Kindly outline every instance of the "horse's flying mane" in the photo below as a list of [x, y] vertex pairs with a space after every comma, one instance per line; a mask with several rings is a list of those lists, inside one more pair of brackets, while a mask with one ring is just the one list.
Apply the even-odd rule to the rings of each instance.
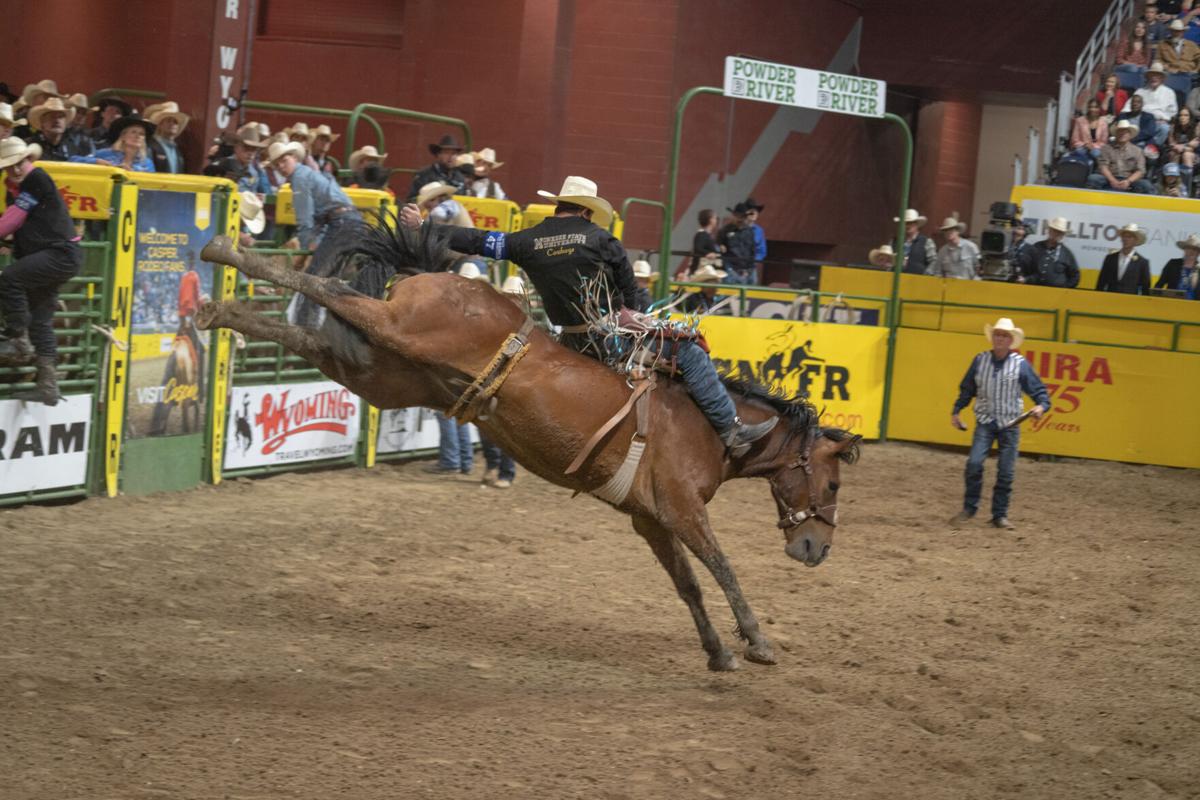
[[[791, 428], [792, 432], [803, 432], [815, 426], [821, 436], [840, 442], [850, 438], [853, 434], [841, 428], [829, 427], [820, 427], [819, 422], [821, 413], [806, 397], [799, 395], [790, 395], [779, 389], [756, 382], [727, 375], [721, 375], [722, 381], [731, 394], [764, 404], [779, 414]], [[860, 453], [856, 444], [839, 453], [838, 458], [849, 464], [856, 462]]]

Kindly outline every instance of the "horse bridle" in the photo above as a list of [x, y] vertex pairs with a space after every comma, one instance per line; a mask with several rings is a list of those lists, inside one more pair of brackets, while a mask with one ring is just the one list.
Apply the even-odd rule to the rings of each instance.
[[[805, 473], [808, 492], [809, 507], [799, 511], [784, 503], [785, 511], [776, 526], [784, 530], [796, 527], [811, 519], [816, 519], [832, 527], [837, 527], [837, 503], [821, 506], [817, 504], [817, 494], [810, 457], [812, 445], [819, 436], [819, 429], [815, 426], [811, 426], [806, 433], [804, 446], [799, 456], [788, 464], [786, 468], [790, 470], [801, 468]], [[770, 481], [775, 497], [780, 499], [773, 477]]]

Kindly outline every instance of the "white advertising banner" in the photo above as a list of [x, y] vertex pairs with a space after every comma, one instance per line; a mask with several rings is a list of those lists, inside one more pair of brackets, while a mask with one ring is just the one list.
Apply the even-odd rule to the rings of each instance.
[[377, 446], [377, 454], [387, 454], [420, 450], [436, 449], [439, 444], [439, 429], [435, 414], [431, 409], [417, 408], [381, 410]]
[[883, 117], [885, 113], [886, 82], [862, 77], [748, 59], [735, 56], [726, 56], [723, 93], [730, 97], [867, 117]]
[[1119, 228], [1134, 222], [1148, 234], [1146, 243], [1137, 247], [1137, 251], [1149, 260], [1153, 275], [1159, 274], [1167, 260], [1181, 257], [1182, 252], [1175, 244], [1194, 233], [1200, 233], [1200, 225], [1196, 213], [1149, 208], [1124, 207], [1026, 198], [1021, 201], [1023, 221], [1035, 228], [1034, 238], [1045, 238], [1048, 220], [1061, 215], [1069, 222], [1069, 232], [1065, 240], [1081, 268], [1100, 269], [1106, 256], [1113, 250], [1121, 247]]
[[321, 382], [235, 387], [232, 391], [225, 439], [224, 470], [346, 457], [354, 452], [359, 435], [361, 400], [336, 382]]
[[55, 406], [17, 400], [0, 400], [0, 495], [81, 485], [86, 481], [93, 397], [85, 394], [65, 397]]

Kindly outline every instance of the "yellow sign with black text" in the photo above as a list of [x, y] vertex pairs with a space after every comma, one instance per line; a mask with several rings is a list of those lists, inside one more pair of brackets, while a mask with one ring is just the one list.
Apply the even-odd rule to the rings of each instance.
[[[109, 321], [113, 341], [129, 347], [132, 315], [138, 188], [131, 184], [119, 184], [115, 190], [119, 194], [116, 250], [111, 288], [112, 296]], [[105, 489], [109, 497], [117, 496], [124, 415], [129, 377], [129, 352], [118, 346], [109, 347], [109, 358], [105, 399]]]
[[[232, 351], [230, 328], [219, 328], [213, 331], [215, 340], [212, 380], [212, 398], [210, 420], [210, 476], [212, 484], [219, 484], [222, 480], [222, 473], [227, 406]], [[219, 301], [231, 301], [235, 299], [238, 272], [234, 267], [213, 265], [217, 272], [216, 282]], [[240, 196], [235, 192], [230, 192], [225, 207], [225, 218], [221, 220], [226, 236], [236, 243], [240, 224]]]

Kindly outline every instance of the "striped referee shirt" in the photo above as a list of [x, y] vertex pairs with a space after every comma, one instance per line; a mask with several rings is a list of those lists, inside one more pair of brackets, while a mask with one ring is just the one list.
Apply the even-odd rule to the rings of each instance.
[[1028, 394], [1037, 404], [1049, 410], [1050, 400], [1046, 387], [1028, 362], [1017, 352], [1010, 352], [1005, 359], [997, 360], [992, 352], [988, 350], [976, 355], [960, 384], [960, 392], [952, 413], [957, 414], [975, 398], [974, 412], [977, 422], [985, 424], [995, 422], [1002, 426], [1008, 424], [1022, 413], [1022, 393]]

